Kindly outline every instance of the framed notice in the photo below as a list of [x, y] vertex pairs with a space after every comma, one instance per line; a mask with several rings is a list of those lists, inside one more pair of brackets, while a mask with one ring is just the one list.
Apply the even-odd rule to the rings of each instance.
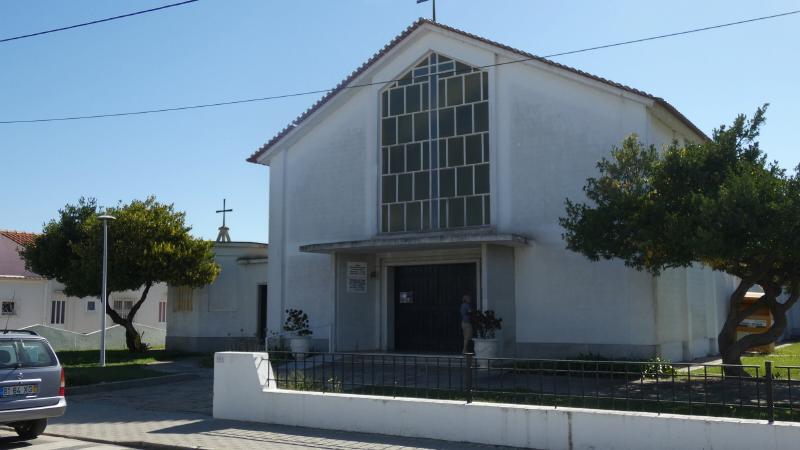
[[347, 262], [347, 293], [367, 293], [368, 266], [366, 262]]

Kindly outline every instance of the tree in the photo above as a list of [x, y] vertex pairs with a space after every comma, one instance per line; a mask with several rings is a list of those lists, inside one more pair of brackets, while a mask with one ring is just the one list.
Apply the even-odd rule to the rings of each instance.
[[[219, 268], [214, 261], [211, 243], [192, 237], [183, 212], [176, 212], [173, 206], [157, 202], [153, 196], [143, 201], [137, 200], [106, 210], [117, 219], [108, 226], [108, 293], [143, 288], [140, 298], [133, 305], [127, 316], [123, 317], [106, 303], [105, 310], [113, 322], [126, 328], [126, 347], [131, 351], [141, 351], [145, 348], [132, 322], [153, 285], [162, 282], [177, 286], [199, 287], [211, 283], [219, 273]], [[100, 296], [102, 279], [102, 224], [98, 218], [98, 208], [95, 200], [82, 198], [74, 205], [67, 205], [59, 211], [59, 217], [46, 224], [42, 233], [28, 246], [20, 251], [28, 269], [47, 278], [53, 278], [64, 284], [66, 295], [79, 297]]]
[[[750, 348], [775, 342], [786, 328], [786, 311], [796, 303], [800, 292], [800, 180], [797, 169], [791, 177], [774, 162], [768, 162], [756, 139], [765, 120], [766, 104], [749, 119], [743, 115], [738, 116], [730, 127], [722, 126], [714, 130], [712, 139], [701, 143], [673, 143], [661, 151], [641, 143], [635, 135], [626, 138], [620, 147], [612, 148], [611, 157], [598, 162], [599, 178], [589, 178], [583, 189], [590, 203], [566, 200], [566, 216], [560, 219], [567, 247], [593, 260], [619, 258], [628, 266], [657, 275], [664, 269], [688, 267], [696, 262], [739, 278], [740, 282], [729, 298], [729, 310], [718, 338], [719, 351], [725, 364], [741, 364], [741, 355]], [[736, 327], [745, 318], [764, 306], [771, 311], [775, 322], [766, 331], [737, 339]], [[742, 311], [742, 301], [748, 289], [759, 284], [765, 293], [751, 306]], [[742, 370], [731, 368], [726, 371], [731, 374], [742, 374]]]

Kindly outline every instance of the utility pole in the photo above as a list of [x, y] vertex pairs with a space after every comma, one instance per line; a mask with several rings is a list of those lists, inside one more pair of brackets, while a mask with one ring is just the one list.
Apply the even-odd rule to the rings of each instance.
[[102, 287], [101, 296], [102, 308], [101, 312], [100, 349], [100, 367], [106, 367], [106, 345], [105, 341], [106, 327], [107, 295], [107, 281], [108, 237], [107, 229], [109, 220], [113, 220], [117, 219], [113, 216], [105, 214], [98, 217], [103, 223], [103, 246], [102, 269]]

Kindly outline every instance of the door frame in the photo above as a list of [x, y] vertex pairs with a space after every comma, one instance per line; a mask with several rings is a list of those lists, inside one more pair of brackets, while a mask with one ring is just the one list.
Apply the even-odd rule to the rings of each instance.
[[469, 263], [475, 265], [476, 274], [475, 299], [478, 308], [483, 309], [482, 282], [482, 260], [480, 254], [480, 248], [477, 248], [477, 254], [471, 251], [467, 254], [445, 254], [425, 256], [412, 256], [404, 257], [395, 253], [384, 257], [379, 257], [379, 263], [381, 276], [380, 303], [380, 313], [378, 318], [379, 342], [381, 351], [389, 352], [394, 351], [394, 279], [393, 268], [400, 266], [459, 264]]

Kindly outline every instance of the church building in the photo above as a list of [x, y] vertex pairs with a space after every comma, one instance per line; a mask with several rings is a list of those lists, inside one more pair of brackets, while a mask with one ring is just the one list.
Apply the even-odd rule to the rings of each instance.
[[656, 147], [677, 140], [700, 141], [709, 138], [664, 99], [432, 21], [419, 19], [250, 157], [248, 161], [269, 166], [269, 204], [268, 329], [279, 331], [287, 308], [303, 309], [309, 316], [316, 350], [458, 354], [462, 348], [458, 308], [463, 294], [469, 294], [479, 310], [493, 310], [504, 320], [500, 335], [503, 357], [572, 357], [589, 352], [609, 357], [649, 358], [658, 355], [677, 361], [717, 353], [716, 339], [735, 280], [701, 267], [669, 271], [658, 277], [626, 268], [621, 261], [593, 261], [567, 250], [557, 218], [564, 215], [564, 199], [582, 199], [586, 179], [597, 174], [596, 163], [632, 132]]

